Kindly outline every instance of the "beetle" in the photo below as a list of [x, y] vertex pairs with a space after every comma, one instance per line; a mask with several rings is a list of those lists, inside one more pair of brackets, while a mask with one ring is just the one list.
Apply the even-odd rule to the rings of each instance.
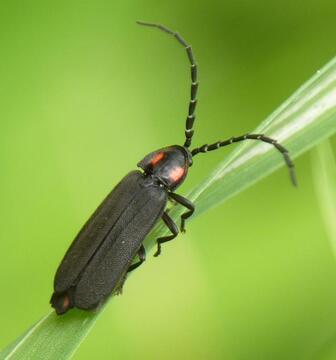
[[[185, 140], [184, 145], [173, 145], [156, 150], [145, 156], [137, 165], [142, 170], [135, 170], [126, 175], [110, 193], [89, 219], [73, 241], [57, 270], [54, 281], [54, 291], [50, 301], [57, 314], [63, 314], [73, 307], [85, 310], [95, 310], [112, 294], [120, 293], [128, 273], [141, 265], [145, 260], [146, 254], [143, 242], [146, 236], [161, 218], [170, 231], [171, 234], [157, 239], [157, 249], [154, 256], [158, 256], [161, 252], [161, 247], [163, 243], [173, 240], [179, 234], [179, 228], [169, 215], [166, 206], [169, 199], [183, 206], [187, 209], [181, 216], [180, 231], [185, 232], [185, 221], [193, 214], [195, 207], [191, 201], [174, 192], [184, 181], [193, 162], [193, 158], [198, 154], [216, 150], [234, 143], [249, 140], [257, 140], [273, 145], [282, 155], [289, 170], [292, 183], [296, 185], [294, 165], [289, 156], [287, 149], [273, 139], [261, 134], [247, 134], [240, 136], [190, 149], [193, 136], [198, 85], [197, 66], [191, 47], [179, 34], [160, 24], [137, 21], [139, 25], [157, 28], [172, 36], [185, 48], [191, 67], [191, 93], [185, 127]], [[134, 262], [137, 255], [139, 260]]]

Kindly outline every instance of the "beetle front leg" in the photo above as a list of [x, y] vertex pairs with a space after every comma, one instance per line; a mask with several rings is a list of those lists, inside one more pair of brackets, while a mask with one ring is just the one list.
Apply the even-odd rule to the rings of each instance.
[[134, 270], [142, 264], [146, 259], [146, 253], [145, 249], [143, 245], [142, 244], [139, 250], [138, 249], [138, 254], [137, 254], [139, 258], [139, 261], [131, 265], [130, 266], [127, 271], [128, 272], [130, 272]]
[[195, 211], [195, 207], [193, 203], [189, 200], [180, 195], [176, 194], [177, 193], [170, 192], [169, 195], [175, 201], [188, 209], [188, 211], [187, 211], [181, 215], [181, 232], [185, 232], [185, 220], [191, 216], [194, 212]]
[[179, 230], [178, 231], [178, 227], [175, 223], [169, 216], [165, 211], [162, 216], [163, 221], [172, 233], [173, 234], [163, 237], [157, 239], [157, 245], [158, 245], [156, 253], [153, 255], [156, 257], [160, 255], [161, 251], [161, 244], [169, 241], [174, 239], [178, 234]]

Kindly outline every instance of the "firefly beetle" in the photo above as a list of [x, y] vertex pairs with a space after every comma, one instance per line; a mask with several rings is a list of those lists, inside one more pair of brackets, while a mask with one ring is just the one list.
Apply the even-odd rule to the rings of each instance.
[[[183, 183], [192, 164], [194, 156], [200, 153], [206, 153], [234, 143], [246, 140], [258, 140], [272, 145], [282, 154], [289, 169], [292, 182], [296, 185], [294, 166], [286, 149], [275, 140], [262, 134], [248, 134], [201, 146], [190, 150], [193, 134], [198, 85], [197, 66], [191, 47], [179, 34], [162, 25], [138, 21], [138, 24], [157, 28], [168, 34], [172, 35], [185, 49], [191, 66], [191, 93], [185, 128], [185, 141], [183, 146], [175, 145], [156, 150], [145, 156], [138, 164], [142, 171], [137, 170], [129, 173], [121, 181], [109, 194], [83, 227], [69, 248], [57, 270], [54, 281], [54, 292], [50, 301], [57, 314], [63, 314], [74, 307], [86, 310], [94, 310], [112, 293], [120, 292], [128, 272], [132, 271], [144, 262], [146, 255], [143, 243], [144, 239], [157, 222], [162, 219], [172, 234], [157, 239], [157, 250], [154, 256], [158, 256], [161, 251], [161, 245], [175, 238], [179, 232], [179, 228], [171, 218], [165, 209], [169, 199], [185, 207], [186, 211], [181, 216], [181, 231], [185, 231], [185, 221], [193, 214], [195, 207], [191, 201], [174, 192]], [[137, 262], [133, 262], [136, 256], [140, 257]]]

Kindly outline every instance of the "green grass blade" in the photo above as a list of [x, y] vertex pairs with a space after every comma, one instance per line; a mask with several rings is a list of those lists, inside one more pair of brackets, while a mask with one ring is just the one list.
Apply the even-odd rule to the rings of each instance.
[[96, 314], [91, 313], [87, 314], [76, 310], [71, 315], [71, 320], [66, 317], [58, 317], [53, 310], [35, 324], [21, 337], [14, 343], [3, 351], [0, 356], [1, 359], [65, 359], [71, 357], [97, 319]]
[[[292, 158], [296, 157], [324, 139], [335, 133], [336, 123], [336, 57], [299, 89], [261, 124], [254, 132], [259, 133], [264, 133], [276, 139], [288, 149]], [[193, 200], [197, 199], [197, 211], [202, 212], [224, 201], [272, 172], [284, 164], [282, 157], [272, 146], [251, 140], [243, 143], [239, 146], [227, 157], [218, 166], [199, 186], [192, 191], [191, 196]], [[300, 183], [300, 175], [298, 180]]]
[[[336, 131], [336, 59], [335, 58], [304, 85], [277, 110], [266, 119], [254, 132], [264, 132], [269, 136], [277, 139], [288, 148], [292, 157], [296, 157]], [[231, 154], [205, 179], [191, 192], [190, 198], [195, 201], [197, 211], [193, 218], [210, 208], [215, 206], [246, 188], [284, 164], [283, 159], [272, 146], [254, 141], [247, 141], [237, 146]], [[61, 318], [51, 313], [45, 317], [0, 354], [0, 359], [65, 359], [70, 357], [90, 330], [100, 313], [93, 314], [72, 311]], [[157, 226], [146, 241], [147, 247], [153, 247], [154, 243], [153, 239], [166, 230], [161, 226]], [[177, 217], [182, 209], [176, 208], [172, 212], [173, 218]], [[196, 163], [202, 155], [201, 153], [195, 160]]]
[[[321, 215], [325, 225], [327, 235], [335, 258], [336, 258], [336, 187], [336, 161], [330, 141], [326, 141], [319, 145], [313, 153], [312, 160], [312, 170], [315, 186], [315, 190], [321, 211]], [[324, 360], [336, 358], [336, 338], [333, 330], [320, 345], [315, 352], [312, 359]]]
[[326, 141], [318, 146], [313, 155], [313, 159], [312, 166], [316, 192], [326, 229], [333, 251], [335, 258], [336, 256], [336, 221], [335, 223], [336, 215], [336, 162], [330, 142]]

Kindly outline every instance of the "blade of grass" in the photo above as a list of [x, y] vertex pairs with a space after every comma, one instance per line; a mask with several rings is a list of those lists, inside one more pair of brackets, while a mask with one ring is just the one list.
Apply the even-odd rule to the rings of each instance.
[[[71, 321], [65, 317], [61, 318], [56, 315], [54, 311], [51, 311], [39, 321], [30, 328], [26, 333], [10, 346], [3, 351], [0, 355], [0, 359], [62, 359], [69, 358], [74, 353], [89, 329], [93, 326], [98, 317], [92, 313], [88, 314], [75, 310], [71, 317]], [[68, 340], [71, 333], [71, 341]]]
[[[265, 133], [269, 136], [276, 139], [288, 148], [293, 159], [335, 132], [336, 120], [335, 110], [336, 100], [336, 57], [322, 69], [318, 71], [312, 78], [301, 87], [273, 113], [255, 129], [254, 133]], [[198, 186], [191, 193], [191, 199], [197, 199], [197, 211], [202, 212], [226, 200], [272, 172], [284, 164], [283, 159], [273, 147], [264, 143], [252, 141], [246, 141], [239, 146], [221, 162], [211, 174]]]
[[[327, 140], [316, 147], [316, 149], [312, 154], [312, 171], [317, 199], [320, 207], [322, 218], [325, 225], [326, 231], [334, 257], [336, 258], [336, 225], [335, 221], [336, 217], [336, 161], [330, 141]], [[317, 346], [312, 357], [310, 358], [321, 360], [334, 359], [336, 355], [336, 334], [333, 330], [329, 335], [328, 333]]]
[[[296, 157], [322, 140], [336, 132], [336, 57], [317, 73], [258, 127], [255, 131], [259, 133], [264, 132], [278, 140], [288, 148], [292, 157]], [[271, 146], [252, 141], [238, 145], [232, 153], [214, 169], [212, 173], [193, 189], [189, 196], [195, 203], [197, 209], [194, 218], [208, 209], [217, 205], [246, 188], [284, 164], [282, 157]], [[47, 315], [11, 345], [0, 353], [0, 359], [65, 359], [70, 357], [91, 329], [101, 311], [95, 314], [82, 312], [74, 310], [62, 317], [51, 314]], [[162, 225], [158, 225], [152, 232], [146, 241], [147, 248], [152, 248], [154, 244], [154, 239], [166, 231]], [[178, 206], [170, 214], [176, 219], [182, 210]], [[196, 160], [200, 161], [201, 155]]]
[[313, 155], [312, 167], [315, 186], [315, 189], [320, 207], [322, 216], [335, 258], [336, 258], [336, 221], [335, 223], [336, 215], [336, 162], [330, 142], [326, 141], [319, 145]]

